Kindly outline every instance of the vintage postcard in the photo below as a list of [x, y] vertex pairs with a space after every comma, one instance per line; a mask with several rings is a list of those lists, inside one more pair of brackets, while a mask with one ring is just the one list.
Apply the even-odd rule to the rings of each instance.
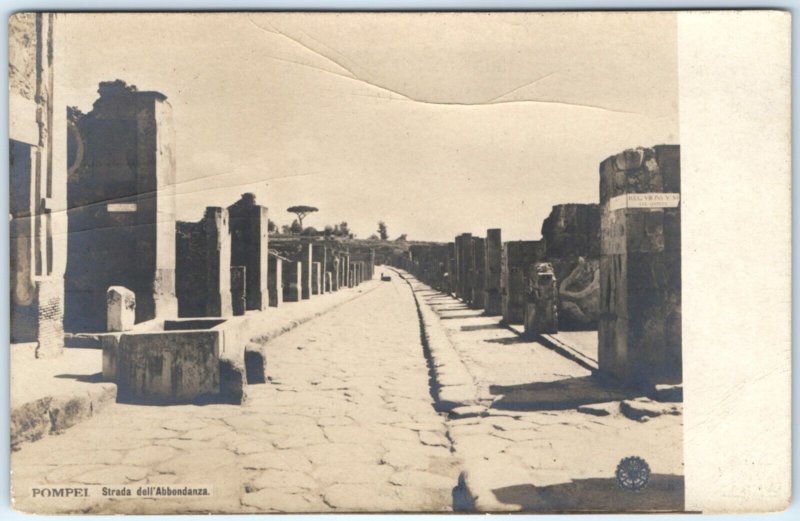
[[790, 501], [790, 15], [781, 11], [617, 12], [343, 13], [81, 13], [19, 12], [9, 18], [11, 468], [13, 508], [36, 514], [371, 513], [621, 513], [777, 511]]

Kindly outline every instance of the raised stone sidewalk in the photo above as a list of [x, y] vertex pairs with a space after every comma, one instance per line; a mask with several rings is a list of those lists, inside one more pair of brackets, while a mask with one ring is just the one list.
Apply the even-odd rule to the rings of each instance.
[[[449, 412], [448, 433], [458, 459], [463, 462], [461, 480], [465, 497], [460, 507], [483, 512], [679, 511], [683, 508], [682, 403], [667, 401], [675, 396], [645, 397], [640, 391], [617, 387], [599, 380], [576, 353], [567, 353], [541, 342], [529, 340], [499, 323], [499, 317], [486, 315], [445, 294], [435, 291], [402, 270], [398, 271], [412, 288], [418, 303], [440, 396], [454, 396], [442, 403]], [[615, 476], [616, 467], [623, 458], [630, 456], [645, 458], [653, 473], [648, 487], [636, 493], [619, 488]], [[591, 355], [584, 337], [582, 351]]]

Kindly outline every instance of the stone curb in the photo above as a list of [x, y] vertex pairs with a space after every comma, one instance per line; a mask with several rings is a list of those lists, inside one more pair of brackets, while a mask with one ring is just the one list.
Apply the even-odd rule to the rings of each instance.
[[479, 405], [475, 384], [473, 380], [439, 322], [439, 318], [429, 306], [420, 300], [416, 293], [418, 288], [427, 287], [418, 282], [411, 274], [400, 270], [392, 269], [409, 285], [416, 303], [421, 325], [421, 331], [423, 338], [430, 353], [434, 376], [438, 389], [436, 393], [437, 403], [437, 410], [448, 412], [464, 407], [470, 407]]
[[12, 450], [17, 449], [21, 443], [36, 441], [48, 435], [60, 433], [69, 428], [96, 415], [105, 406], [116, 401], [116, 385], [111, 383], [98, 383], [96, 388], [87, 391], [55, 396], [47, 396], [12, 408], [10, 412], [10, 439]]

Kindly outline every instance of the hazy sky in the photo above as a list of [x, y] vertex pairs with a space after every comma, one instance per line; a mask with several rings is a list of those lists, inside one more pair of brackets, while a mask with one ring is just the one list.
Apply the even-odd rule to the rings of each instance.
[[305, 224], [320, 227], [345, 220], [360, 238], [374, 233], [378, 220], [386, 221], [391, 239], [404, 232], [412, 239], [446, 241], [462, 231], [483, 235], [486, 228], [502, 227], [504, 240], [539, 239], [541, 223], [555, 203], [598, 202], [598, 163], [608, 156], [626, 148], [678, 142], [676, 15], [672, 13], [616, 13], [540, 14], [259, 14], [68, 14], [65, 21], [67, 60], [65, 79], [68, 103], [90, 111], [100, 81], [120, 78], [142, 89], [165, 93], [173, 108], [177, 140], [178, 218], [198, 220], [205, 206], [228, 206], [246, 191], [254, 191], [278, 224], [289, 224], [293, 216], [284, 210], [295, 203], [317, 206], [321, 211], [307, 218]]

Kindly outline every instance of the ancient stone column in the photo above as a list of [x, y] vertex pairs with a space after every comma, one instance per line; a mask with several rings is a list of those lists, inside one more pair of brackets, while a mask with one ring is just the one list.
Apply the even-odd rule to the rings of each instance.
[[325, 292], [328, 293], [332, 291], [332, 287], [333, 275], [331, 271], [327, 271], [324, 275], [324, 284]]
[[455, 243], [456, 247], [456, 255], [457, 275], [458, 279], [456, 296], [468, 303], [471, 298], [471, 282], [470, 278], [473, 267], [472, 235], [467, 232], [456, 237]]
[[246, 310], [246, 268], [243, 266], [231, 266], [230, 271], [230, 287], [232, 312], [234, 316], [240, 316], [245, 314]]
[[488, 229], [485, 241], [484, 302], [484, 308], [487, 315], [502, 315], [501, 277], [502, 267], [501, 261], [502, 242], [500, 229]]
[[631, 384], [679, 383], [682, 379], [681, 326], [681, 244], [680, 213], [680, 150], [678, 145], [664, 145], [627, 150], [603, 161], [600, 166], [601, 238], [600, 281], [599, 364], [601, 372]]
[[313, 246], [311, 243], [304, 241], [301, 246], [300, 258], [303, 268], [301, 278], [302, 286], [302, 299], [310, 299], [312, 294], [312, 282], [313, 260]]
[[319, 262], [312, 262], [311, 285], [311, 291], [312, 295], [318, 295], [323, 293], [322, 277], [322, 273], [321, 268], [322, 264]]
[[470, 297], [471, 307], [477, 309], [481, 309], [485, 307], [484, 292], [484, 284], [486, 264], [485, 263], [485, 238], [473, 237], [472, 243], [473, 249], [473, 268], [471, 276], [471, 299]]
[[279, 307], [283, 301], [283, 260], [275, 254], [269, 254], [268, 257], [269, 261], [268, 270], [268, 283], [269, 305], [272, 307]]
[[452, 296], [455, 296], [456, 292], [458, 279], [457, 274], [457, 270], [456, 249], [455, 242], [451, 242], [447, 244], [448, 255], [447, 272], [447, 287], [446, 291]]
[[543, 334], [558, 333], [558, 315], [557, 306], [558, 294], [557, 283], [552, 265], [548, 263], [535, 263], [529, 267], [529, 271], [527, 279], [528, 287], [526, 293], [526, 308], [524, 326], [524, 331], [527, 336], [535, 336]]
[[135, 322], [135, 309], [136, 307], [135, 294], [128, 289], [120, 286], [111, 286], [107, 292], [107, 331], [114, 332], [120, 332], [132, 330]]
[[232, 237], [231, 264], [246, 267], [247, 310], [264, 310], [269, 306], [268, 292], [268, 279], [267, 270], [269, 245], [268, 240], [268, 211], [266, 207], [257, 204], [255, 194], [251, 193], [244, 193], [240, 200], [228, 207]]
[[528, 270], [531, 265], [544, 259], [546, 250], [543, 241], [513, 241], [504, 243], [503, 254], [503, 268], [502, 272], [503, 292], [503, 320], [510, 324], [523, 324], [524, 322]]
[[215, 317], [230, 316], [232, 312], [230, 274], [231, 244], [227, 210], [217, 207], [208, 207], [202, 220], [198, 222], [178, 222], [176, 226], [175, 245], [177, 254], [176, 269], [177, 273], [176, 287], [179, 304], [179, 315], [183, 317]]
[[282, 266], [283, 272], [283, 302], [299, 302], [302, 298], [302, 273], [303, 267], [302, 262], [294, 261], [285, 261]]
[[326, 292], [324, 281], [324, 275], [327, 268], [326, 267], [328, 262], [329, 248], [320, 243], [321, 244], [316, 244], [312, 251], [313, 261], [319, 265], [319, 270], [320, 272], [318, 277], [319, 285], [319, 293], [322, 294]]
[[66, 293], [65, 325], [69, 331], [102, 331], [105, 327], [105, 292], [109, 286], [120, 285], [131, 289], [136, 295], [136, 322], [175, 317], [177, 313], [175, 290], [175, 205], [174, 189], [176, 177], [171, 107], [162, 93], [141, 91], [118, 80], [100, 83], [99, 96], [88, 115], [74, 113], [68, 144], [69, 156], [76, 158], [68, 172], [68, 258], [64, 284]]

